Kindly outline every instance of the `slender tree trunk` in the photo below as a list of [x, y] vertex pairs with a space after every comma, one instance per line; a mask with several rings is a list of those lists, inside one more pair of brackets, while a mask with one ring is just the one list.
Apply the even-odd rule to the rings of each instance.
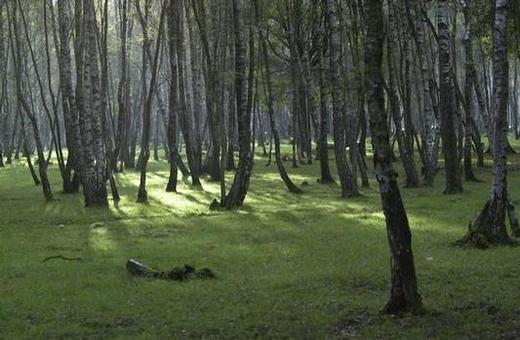
[[[150, 135], [152, 106], [157, 84], [159, 57], [161, 46], [162, 38], [164, 30], [164, 24], [166, 1], [164, 1], [161, 10], [157, 39], [156, 40], [155, 51], [152, 65], [151, 66], [151, 78], [143, 109], [143, 122], [141, 150], [140, 178], [137, 201], [139, 203], [148, 203], [148, 196], [146, 188], [147, 169], [148, 161], [150, 157]], [[149, 41], [146, 24], [142, 22], [144, 37], [145, 41]], [[136, 4], [136, 8], [139, 12], [140, 10], [139, 0]]]
[[453, 49], [450, 36], [449, 27], [449, 4], [448, 0], [438, 0], [437, 14], [439, 53], [440, 100], [441, 126], [442, 144], [445, 163], [446, 186], [444, 194], [454, 194], [461, 193], [463, 190], [460, 161], [457, 144], [456, 121], [455, 116], [458, 109], [455, 103], [454, 92], [453, 65]]
[[[269, 118], [273, 142], [270, 143], [272, 148], [274, 141], [275, 156], [276, 164], [281, 178], [284, 182], [291, 193], [297, 194], [302, 193], [302, 190], [296, 186], [289, 176], [284, 166], [281, 154], [280, 139], [276, 124], [274, 109], [274, 98], [272, 82], [267, 45], [267, 38], [263, 30], [260, 27], [259, 33], [262, 57], [264, 64], [264, 74], [268, 111]], [[255, 12], [255, 16], [258, 22], [259, 20], [259, 0], [254, 0]], [[270, 155], [269, 164], [270, 162], [272, 153], [270, 150]]]
[[[319, 77], [320, 99], [320, 124], [319, 145], [318, 149], [320, 164], [320, 183], [325, 184], [335, 182], [330, 172], [329, 160], [328, 137], [328, 131], [329, 119], [327, 97], [325, 74], [326, 71], [325, 66], [326, 47], [322, 45], [322, 51], [319, 55]], [[325, 40], [325, 37], [321, 38]]]
[[169, 102], [169, 114], [168, 129], [167, 133], [168, 137], [169, 152], [170, 174], [166, 190], [168, 192], [177, 192], [177, 183], [178, 171], [176, 158], [179, 157], [177, 149], [177, 121], [178, 99], [177, 94], [178, 82], [183, 80], [177, 77], [178, 73], [177, 66], [176, 42], [178, 31], [176, 27], [179, 23], [180, 16], [176, 14], [178, 8], [177, 4], [178, 0], [169, 0], [167, 25], [168, 23], [169, 47], [170, 79]]
[[509, 92], [509, 75], [507, 29], [509, 0], [495, 0], [495, 15], [493, 31], [493, 65], [494, 79], [493, 86], [494, 102], [493, 108], [495, 121], [494, 130], [493, 161], [493, 180], [491, 190], [491, 196], [482, 209], [474, 224], [469, 226], [468, 234], [455, 244], [462, 245], [468, 244], [480, 248], [486, 248], [492, 245], [510, 244], [512, 242], [509, 236], [506, 225], [506, 214], [508, 214], [511, 227], [515, 236], [520, 236], [520, 227], [514, 213], [514, 207], [508, 194], [507, 179], [507, 135], [508, 131], [507, 118], [507, 111]]
[[[11, 43], [11, 47], [14, 65], [16, 86], [16, 92], [17, 98], [23, 112], [20, 116], [22, 120], [22, 126], [24, 126], [24, 112], [28, 119], [33, 131], [33, 135], [38, 158], [38, 168], [44, 197], [47, 202], [53, 200], [53, 195], [47, 173], [47, 164], [40, 135], [40, 127], [36, 114], [29, 105], [26, 100], [25, 93], [23, 92], [22, 85], [23, 80], [22, 76], [24, 73], [26, 63], [23, 62], [21, 50], [22, 44], [19, 34], [19, 25], [18, 20], [19, 4], [14, 4], [14, 7], [12, 11], [12, 33], [10, 28]], [[27, 154], [29, 154], [27, 149], [27, 138], [25, 138], [25, 150]], [[33, 179], [35, 179], [35, 175], [31, 169]], [[29, 164], [30, 162], [30, 156], [27, 155]]]
[[465, 60], [465, 78], [464, 93], [465, 101], [464, 140], [464, 153], [463, 158], [464, 170], [464, 174], [466, 181], [478, 181], [473, 171], [472, 158], [472, 139], [475, 133], [474, 128], [475, 108], [473, 96], [474, 81], [472, 72], [474, 68], [473, 61], [472, 31], [471, 0], [461, 0], [465, 21], [464, 25], [465, 29], [463, 44], [464, 42]]
[[403, 120], [400, 109], [398, 93], [396, 89], [396, 84], [394, 52], [394, 46], [396, 45], [395, 32], [397, 28], [395, 24], [395, 6], [393, 0], [388, 0], [389, 13], [388, 20], [388, 33], [387, 38], [388, 42], [387, 49], [388, 75], [388, 92], [390, 109], [395, 127], [395, 132], [399, 150], [399, 154], [406, 174], [406, 187], [415, 188], [419, 186], [419, 180], [415, 164], [412, 153], [413, 151], [408, 149], [402, 124], [402, 120]]
[[229, 192], [221, 203], [222, 208], [231, 209], [242, 206], [248, 191], [253, 163], [251, 148], [251, 116], [253, 97], [252, 99], [255, 74], [255, 50], [253, 28], [249, 27], [249, 76], [246, 78], [246, 47], [244, 43], [243, 6], [242, 0], [233, 0], [233, 28], [235, 40], [235, 88], [239, 141], [239, 161], [233, 183]]
[[342, 99], [342, 88], [340, 79], [339, 58], [340, 53], [339, 30], [336, 14], [335, 4], [333, 0], [325, 0], [327, 20], [330, 26], [331, 31], [330, 42], [330, 71], [332, 83], [332, 94], [334, 130], [334, 140], [337, 169], [340, 180], [342, 191], [342, 197], [348, 197], [358, 195], [355, 183], [349, 166], [347, 162], [346, 153], [346, 139], [344, 125], [344, 105]]

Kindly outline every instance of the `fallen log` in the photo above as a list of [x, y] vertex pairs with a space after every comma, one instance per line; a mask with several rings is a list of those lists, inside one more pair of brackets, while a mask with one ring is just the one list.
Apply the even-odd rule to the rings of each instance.
[[168, 271], [161, 271], [155, 270], [134, 259], [129, 259], [126, 264], [126, 268], [129, 274], [139, 277], [145, 277], [164, 280], [177, 281], [183, 281], [193, 279], [212, 279], [216, 278], [215, 272], [208, 268], [203, 268], [197, 271], [192, 265], [185, 265], [182, 267], [175, 267]]

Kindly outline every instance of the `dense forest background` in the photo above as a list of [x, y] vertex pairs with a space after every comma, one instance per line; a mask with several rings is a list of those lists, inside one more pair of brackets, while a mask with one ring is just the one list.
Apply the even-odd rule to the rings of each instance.
[[[331, 206], [357, 204], [374, 194], [373, 187], [378, 186], [391, 256], [390, 298], [382, 311], [389, 314], [425, 312], [417, 281], [409, 220], [400, 190], [429, 190], [442, 185], [442, 192], [424, 194], [432, 200], [458, 196], [456, 209], [465, 210], [464, 200], [473, 200], [476, 186], [488, 194], [470, 213], [473, 222], [457, 221], [467, 231], [452, 239], [453, 245], [485, 249], [515, 244], [520, 231], [508, 173], [518, 171], [517, 154], [520, 137], [520, 2], [516, 0], [339, 0], [0, 0], [0, 177], [9, 178], [9, 170], [23, 164], [23, 176], [39, 188], [48, 207], [63, 204], [58, 201], [81, 197], [82, 205], [96, 213], [118, 209], [131, 201], [155, 212], [157, 201], [149, 196], [150, 186], [172, 195], [205, 195], [204, 208], [217, 214], [271, 206], [255, 197], [248, 202], [251, 182], [269, 191], [273, 187], [286, 189], [282, 200], [316, 202], [331, 194]], [[17, 184], [6, 179], [5, 199]], [[172, 209], [184, 209], [180, 200], [172, 202]]]

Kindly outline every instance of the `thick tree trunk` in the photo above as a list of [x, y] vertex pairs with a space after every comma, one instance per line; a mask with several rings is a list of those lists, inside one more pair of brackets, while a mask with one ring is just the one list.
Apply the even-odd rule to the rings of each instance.
[[83, 22], [82, 33], [80, 37], [84, 50], [83, 67], [81, 76], [83, 79], [81, 92], [82, 112], [81, 127], [82, 145], [84, 145], [82, 165], [82, 181], [86, 206], [108, 206], [106, 183], [105, 158], [106, 157], [103, 138], [103, 131], [101, 105], [101, 97], [100, 79], [98, 61], [97, 29], [96, 16], [93, 0], [83, 0]]
[[365, 53], [365, 61], [366, 83], [372, 140], [374, 148], [374, 164], [387, 225], [388, 238], [391, 252], [391, 294], [390, 299], [383, 310], [384, 313], [393, 314], [410, 311], [415, 312], [422, 310], [421, 298], [418, 292], [411, 242], [411, 233], [405, 209], [401, 197], [392, 163], [383, 89], [382, 65], [384, 37], [384, 25], [382, 0], [365, 0], [365, 12], [367, 20], [367, 31]]

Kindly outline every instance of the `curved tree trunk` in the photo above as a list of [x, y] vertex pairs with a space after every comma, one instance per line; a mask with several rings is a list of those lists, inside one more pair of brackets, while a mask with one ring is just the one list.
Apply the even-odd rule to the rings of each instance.
[[384, 25], [382, 0], [365, 0], [365, 9], [368, 29], [366, 39], [365, 60], [366, 84], [372, 141], [374, 148], [374, 164], [376, 175], [379, 185], [383, 208], [386, 219], [387, 231], [391, 254], [391, 294], [390, 299], [383, 310], [384, 313], [393, 314], [410, 311], [414, 312], [422, 310], [421, 296], [418, 294], [413, 254], [411, 244], [411, 233], [405, 209], [401, 197], [391, 159], [390, 143], [383, 89], [382, 61], [383, 57], [384, 33]]

